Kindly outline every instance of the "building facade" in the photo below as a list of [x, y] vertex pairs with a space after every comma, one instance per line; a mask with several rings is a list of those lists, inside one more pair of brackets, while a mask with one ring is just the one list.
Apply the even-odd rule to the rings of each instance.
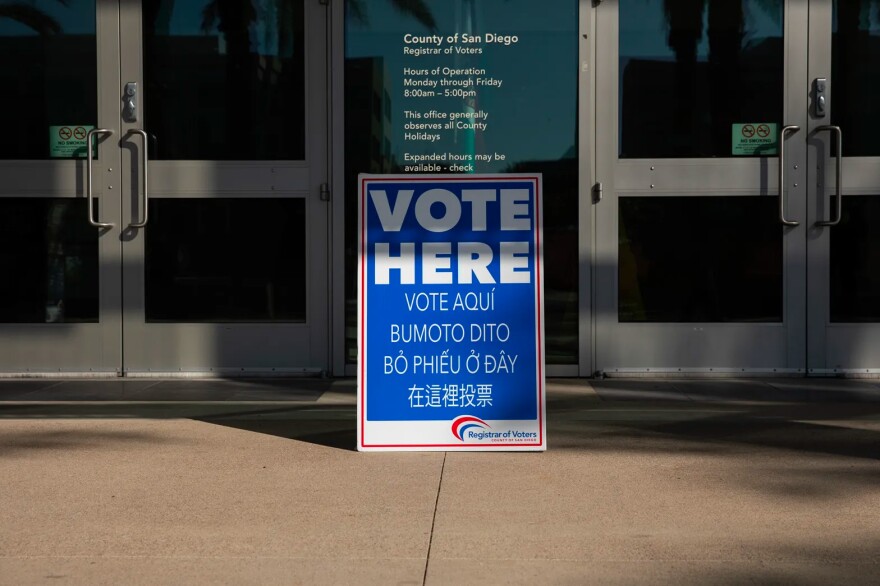
[[544, 185], [546, 355], [549, 375], [722, 374], [872, 375], [880, 373], [880, 217], [880, 2], [870, 0], [68, 0], [0, 1], [0, 222], [0, 373], [7, 375], [353, 375], [356, 356], [357, 174], [542, 172]]

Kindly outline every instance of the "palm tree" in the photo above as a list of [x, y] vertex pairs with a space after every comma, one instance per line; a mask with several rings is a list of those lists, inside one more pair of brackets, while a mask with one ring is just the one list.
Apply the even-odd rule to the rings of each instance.
[[[424, 0], [388, 0], [394, 8], [404, 15], [410, 16], [430, 30], [435, 31], [437, 27], [435, 18]], [[347, 9], [353, 18], [358, 21], [365, 24], [369, 21], [366, 3], [370, 0], [349, 0], [346, 4]]]
[[[235, 30], [247, 29], [256, 18], [256, 12], [250, 1], [238, 2], [226, 0], [212, 0], [203, 10], [202, 30], [208, 32], [216, 25], [220, 31], [227, 35], [227, 25], [231, 22], [236, 23]], [[394, 8], [403, 14], [410, 16], [432, 31], [436, 29], [436, 21], [430, 9], [424, 0], [388, 0]], [[369, 21], [366, 0], [349, 0], [346, 4], [347, 9], [353, 18], [363, 24]], [[283, 17], [291, 15], [290, 2], [283, 1], [278, 11], [279, 21], [279, 33], [283, 35], [289, 32], [289, 19]], [[284, 39], [280, 38], [279, 43], [284, 45]]]
[[[871, 30], [865, 23], [871, 21], [868, 17], [880, 2], [876, 0], [839, 0], [836, 4], [837, 27], [832, 37], [832, 95], [832, 123], [841, 127], [846, 137], [844, 153], [867, 154], [876, 151], [876, 129], [879, 118], [875, 113], [875, 109], [869, 105], [870, 99], [877, 96], [876, 68], [871, 62], [871, 55], [875, 54]], [[833, 107], [835, 103], [846, 107]]]
[[[227, 78], [232, 88], [247, 88], [256, 67], [254, 51], [251, 46], [250, 30], [260, 16], [253, 0], [211, 0], [202, 11], [201, 31], [208, 33], [216, 28], [225, 38]], [[252, 112], [254, 108], [252, 92], [242, 91], [230, 92], [227, 125], [235, 136], [245, 136], [253, 126], [245, 113]], [[275, 14], [279, 48], [285, 47], [294, 37], [293, 24], [296, 18], [291, 0], [276, 0]], [[403, 14], [408, 15], [432, 31], [436, 29], [436, 22], [425, 0], [388, 0], [392, 6]], [[353, 17], [364, 23], [368, 22], [367, 0], [348, 0], [347, 7]], [[247, 141], [239, 141], [235, 144], [246, 145]]]
[[[6, 18], [19, 23], [33, 30], [42, 36], [62, 33], [63, 31], [60, 25], [56, 20], [33, 5], [23, 2], [12, 2], [5, 4], [0, 4], [0, 19]], [[69, 0], [56, 0], [67, 8], [69, 5]]]
[[[676, 103], [676, 128], [689, 128], [694, 123], [688, 97], [693, 95], [693, 88], [697, 47], [703, 35], [703, 13], [708, 8], [708, 27], [709, 57], [712, 92], [712, 117], [736, 115], [738, 107], [737, 101], [736, 74], [740, 57], [744, 23], [743, 2], [739, 0], [664, 0], [664, 9], [669, 29], [668, 43], [676, 55], [675, 86], [680, 95]], [[880, 4], [880, 0], [839, 0], [835, 3], [837, 28], [834, 35], [833, 55], [836, 66], [835, 99], [836, 104], [851, 104], [850, 97], [865, 93], [865, 71], [857, 73], [856, 65], [864, 62], [864, 56], [868, 50], [868, 33], [863, 23], [864, 13], [874, 11]], [[867, 126], [859, 123], [860, 113], [852, 109], [840, 108], [834, 114], [835, 119], [853, 135]], [[757, 7], [780, 26], [783, 15], [783, 3], [779, 0], [754, 0], [749, 4]], [[718, 125], [715, 138], [716, 148], [722, 150], [729, 140], [722, 125]]]
[[[698, 121], [693, 118], [696, 80], [697, 47], [704, 35], [703, 15], [708, 8], [709, 82], [711, 89], [710, 95], [710, 116], [713, 121], [711, 138], [712, 152], [722, 152], [729, 143], [729, 127], [740, 118], [737, 86], [740, 74], [740, 63], [745, 26], [744, 2], [736, 0], [664, 0], [664, 10], [668, 26], [668, 42], [676, 57], [674, 82], [677, 96], [674, 115], [676, 128], [683, 129], [682, 137], [690, 139]], [[777, 0], [755, 0], [756, 4], [779, 24], [782, 14], [782, 4]]]

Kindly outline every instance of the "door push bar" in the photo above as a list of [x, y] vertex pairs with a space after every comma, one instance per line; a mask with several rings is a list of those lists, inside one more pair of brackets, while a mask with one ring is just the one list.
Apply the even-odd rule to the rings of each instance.
[[141, 135], [143, 139], [142, 162], [143, 184], [143, 204], [141, 211], [142, 221], [138, 222], [132, 221], [129, 225], [130, 228], [142, 228], [146, 226], [148, 221], [148, 204], [149, 200], [148, 189], [148, 146], [149, 138], [147, 133], [141, 129], [132, 129], [129, 134], [137, 133]]
[[836, 177], [836, 217], [828, 221], [817, 221], [815, 225], [826, 227], [836, 226], [841, 221], [842, 213], [842, 169], [843, 165], [842, 152], [842, 132], [840, 126], [830, 125], [816, 127], [816, 132], [827, 131], [832, 131], [836, 136], [837, 149], [836, 158], [837, 162]]
[[784, 178], [785, 162], [785, 152], [784, 147], [786, 134], [789, 132], [796, 132], [800, 130], [800, 126], [790, 125], [781, 129], [779, 141], [779, 216], [780, 221], [783, 225], [795, 227], [799, 225], [799, 221], [789, 220], [785, 218], [785, 182]]
[[94, 200], [92, 185], [93, 147], [93, 137], [96, 135], [111, 135], [115, 132], [110, 129], [92, 129], [88, 131], [86, 138], [87, 156], [86, 181], [87, 203], [88, 221], [90, 225], [100, 228], [112, 228], [115, 223], [95, 221], [94, 216], [93, 204]]

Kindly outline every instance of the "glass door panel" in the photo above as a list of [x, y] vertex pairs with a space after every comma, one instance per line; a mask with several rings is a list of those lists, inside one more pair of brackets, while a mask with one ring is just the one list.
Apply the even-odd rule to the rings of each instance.
[[880, 197], [876, 195], [846, 196], [838, 230], [832, 230], [830, 237], [830, 323], [880, 323], [880, 246], [880, 231], [877, 226], [880, 221]]
[[[832, 89], [837, 107], [830, 110], [831, 124], [840, 126], [845, 136], [844, 156], [849, 157], [880, 157], [880, 110], [876, 106], [880, 97], [880, 78], [878, 74], [880, 59], [880, 5], [874, 0], [834, 0], [832, 5], [831, 72]], [[827, 2], [817, 3], [817, 12], [827, 12]]]
[[0, 201], [0, 271], [7, 276], [0, 291], [0, 323], [46, 324], [99, 323], [99, 233], [85, 221], [88, 212], [87, 201], [81, 198], [40, 198], [2, 197]]
[[757, 1], [629, 0], [619, 0], [619, 155], [621, 159], [731, 157], [731, 129], [734, 124], [750, 121], [778, 122], [783, 119], [783, 0]]
[[260, 198], [249, 200], [237, 198], [177, 199], [164, 198], [151, 200], [151, 229], [145, 235], [146, 299], [145, 316], [147, 322], [236, 323], [305, 323], [307, 315], [306, 272], [305, 201], [301, 198]]
[[[671, 197], [621, 197], [619, 201], [618, 288], [618, 322], [626, 323], [781, 323], [783, 319], [783, 249], [775, 201], [770, 198], [743, 196], [715, 197], [705, 196]], [[743, 225], [752, 226], [749, 231], [742, 230]], [[705, 218], [719, 218], [708, 223]]]
[[11, 140], [0, 141], [0, 159], [41, 160], [73, 157], [52, 149], [61, 139], [50, 135], [50, 128], [93, 126], [97, 123], [97, 45], [95, 0], [72, 0], [68, 3], [55, 0], [39, 0], [26, 4], [17, 1], [0, 0], [0, 88], [0, 118]]
[[218, 2], [214, 0], [143, 0], [143, 59], [145, 87], [145, 128], [157, 141], [149, 156], [155, 160], [255, 160], [300, 161], [306, 159], [305, 114], [306, 79], [304, 0], [271, 0], [264, 2]]

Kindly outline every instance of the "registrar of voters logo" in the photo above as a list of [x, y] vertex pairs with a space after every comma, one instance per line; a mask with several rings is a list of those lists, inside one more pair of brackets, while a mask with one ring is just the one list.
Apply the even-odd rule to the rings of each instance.
[[486, 430], [491, 427], [484, 421], [474, 416], [463, 416], [455, 419], [452, 424], [452, 434], [460, 441], [464, 441], [464, 434], [469, 430], [476, 428], [482, 430]]
[[471, 416], [463, 416], [455, 419], [452, 423], [451, 432], [460, 442], [528, 443], [537, 441], [538, 436], [536, 432], [525, 431], [514, 429], [495, 430], [486, 422], [477, 417]]
[[358, 289], [358, 450], [546, 450], [543, 285], [542, 183], [540, 174], [504, 175], [363, 175], [359, 176]]

